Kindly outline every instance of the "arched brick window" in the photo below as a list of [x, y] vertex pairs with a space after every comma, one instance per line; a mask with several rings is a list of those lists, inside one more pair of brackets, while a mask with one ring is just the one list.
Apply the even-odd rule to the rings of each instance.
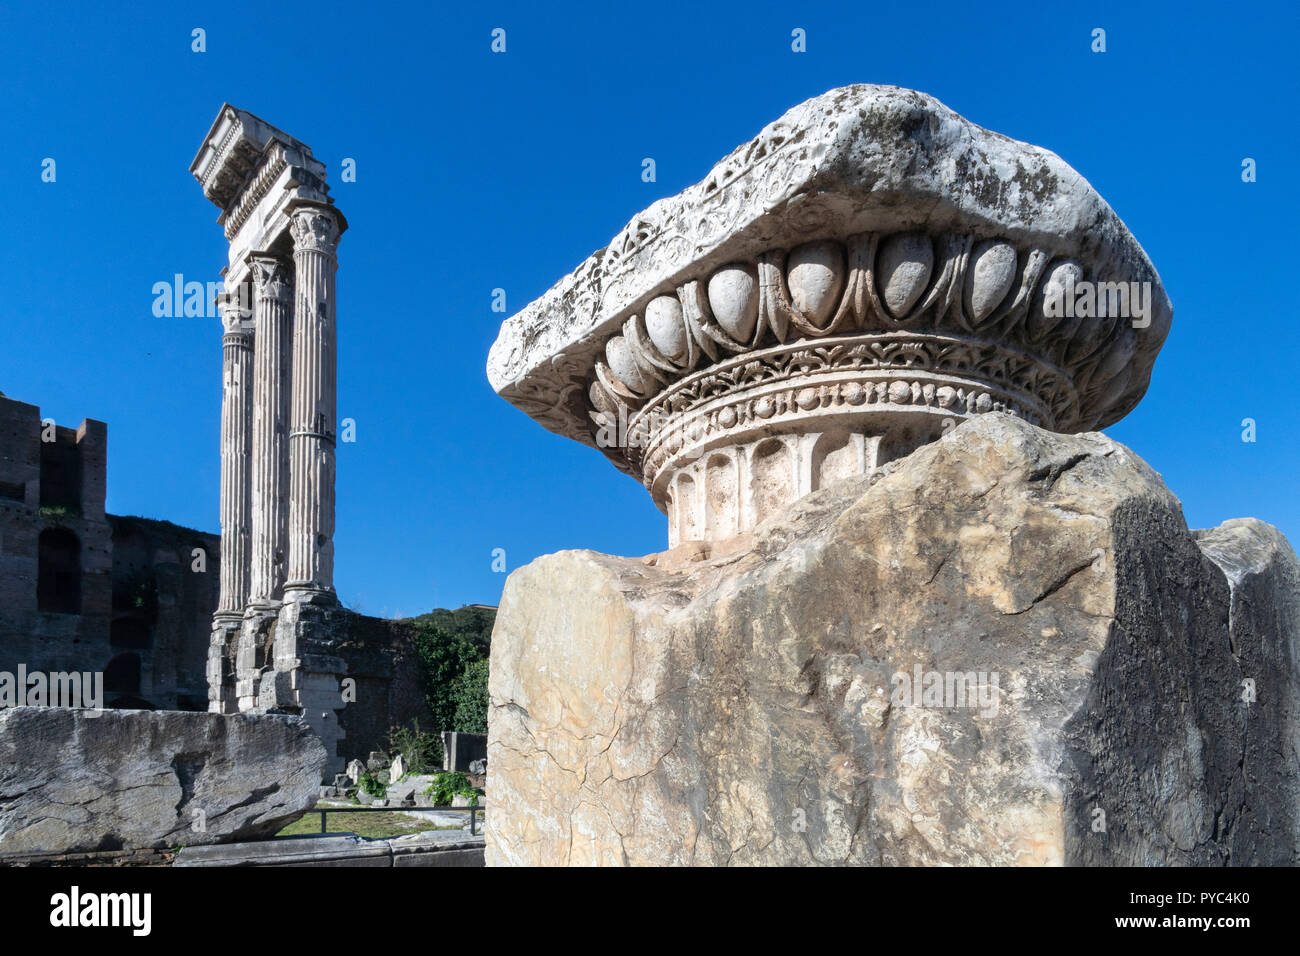
[[80, 541], [74, 533], [64, 528], [48, 528], [41, 532], [38, 541], [38, 575], [37, 592], [38, 610], [43, 611], [73, 614], [81, 614], [81, 578]]

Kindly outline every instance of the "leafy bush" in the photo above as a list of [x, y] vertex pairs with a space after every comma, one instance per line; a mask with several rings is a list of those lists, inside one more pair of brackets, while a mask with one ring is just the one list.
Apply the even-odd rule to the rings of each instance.
[[383, 798], [386, 794], [388, 782], [376, 776], [367, 769], [361, 775], [358, 781], [358, 786], [360, 790], [376, 798]]
[[71, 505], [41, 505], [38, 509], [38, 514], [43, 518], [51, 519], [57, 522], [66, 519], [80, 517], [82, 513], [79, 506]]
[[452, 689], [452, 698], [455, 703], [455, 712], [453, 728], [458, 731], [472, 733], [486, 733], [488, 702], [487, 691], [489, 664], [487, 659], [479, 659], [468, 664]]
[[[435, 730], [454, 730], [483, 733], [486, 728], [486, 685], [488, 642], [480, 631], [453, 634], [430, 620], [421, 620], [416, 634], [415, 645], [421, 668], [426, 702], [433, 718]], [[480, 666], [468, 673], [470, 666], [481, 662]], [[441, 758], [441, 742], [439, 738], [438, 749]]]
[[403, 727], [390, 730], [389, 739], [389, 753], [400, 754], [407, 772], [411, 774], [427, 774], [440, 769], [442, 756], [441, 741], [437, 734], [420, 730], [417, 718], [410, 729]]
[[472, 786], [465, 773], [458, 771], [438, 773], [425, 792], [431, 799], [435, 806], [450, 806], [455, 795], [463, 795], [470, 800], [471, 805], [477, 805], [480, 790]]
[[448, 635], [460, 638], [473, 645], [482, 657], [486, 658], [496, 615], [495, 609], [483, 607], [466, 606], [456, 610], [436, 609], [408, 620], [418, 626], [435, 628]]

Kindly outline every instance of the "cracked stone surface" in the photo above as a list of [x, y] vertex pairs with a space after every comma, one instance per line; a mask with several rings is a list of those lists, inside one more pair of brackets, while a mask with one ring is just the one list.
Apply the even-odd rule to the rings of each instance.
[[0, 856], [199, 845], [270, 837], [314, 806], [325, 762], [325, 748], [303, 719], [295, 717], [152, 711], [99, 711], [17, 706], [0, 712]]
[[[1237, 519], [1210, 531], [1189, 531], [1176, 498], [1134, 452], [1098, 433], [1055, 435], [1003, 414], [978, 416], [873, 475], [846, 479], [802, 499], [744, 536], [636, 559], [573, 550], [543, 557], [510, 575], [492, 641], [487, 840], [488, 865], [952, 864], [1141, 865], [1295, 864], [1300, 846], [1300, 778], [1296, 718], [1300, 692], [1300, 563], [1279, 531], [1255, 519]], [[915, 672], [983, 675], [986, 697], [899, 700]]]

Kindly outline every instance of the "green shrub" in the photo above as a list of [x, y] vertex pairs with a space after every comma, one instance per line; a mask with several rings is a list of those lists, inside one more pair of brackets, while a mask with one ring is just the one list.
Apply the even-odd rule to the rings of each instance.
[[437, 734], [420, 730], [417, 718], [411, 728], [402, 727], [390, 730], [389, 739], [389, 754], [400, 754], [408, 774], [425, 774], [437, 771], [441, 767], [442, 752], [441, 741]]
[[487, 730], [488, 697], [487, 692], [489, 664], [487, 659], [479, 659], [468, 664], [452, 689], [452, 697], [456, 705], [453, 729], [461, 732], [485, 734]]
[[384, 798], [389, 783], [381, 778], [376, 776], [367, 769], [361, 775], [358, 781], [358, 786], [361, 791], [371, 795], [376, 798]]
[[[459, 633], [446, 630], [443, 625], [449, 623], [448, 618], [418, 618], [415, 646], [420, 665], [426, 703], [432, 715], [434, 730], [486, 733], [487, 693], [487, 658], [489, 650], [490, 617], [486, 622], [475, 618], [470, 623], [475, 626]], [[441, 760], [441, 740], [437, 739], [438, 756]], [[489, 626], [487, 631], [480, 630], [485, 622]]]
[[55, 522], [65, 519], [80, 517], [82, 513], [79, 506], [59, 505], [41, 505], [38, 509], [38, 513], [40, 517], [54, 520]]
[[[455, 702], [452, 698], [452, 690], [467, 664], [479, 656], [476, 647], [466, 639], [449, 633], [434, 625], [426, 623], [420, 627], [416, 637], [416, 647], [421, 667], [426, 703], [432, 716], [434, 730], [445, 731], [454, 729]], [[440, 758], [442, 747], [439, 739], [438, 748]]]
[[477, 805], [481, 791], [472, 786], [465, 773], [458, 771], [436, 773], [433, 781], [425, 792], [431, 799], [435, 806], [450, 806], [455, 795], [462, 795], [470, 800], [471, 805]]

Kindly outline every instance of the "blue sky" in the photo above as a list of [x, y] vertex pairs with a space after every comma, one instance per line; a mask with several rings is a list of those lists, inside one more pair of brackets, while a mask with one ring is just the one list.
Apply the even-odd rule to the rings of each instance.
[[[922, 89], [982, 126], [1055, 150], [1108, 199], [1151, 256], [1176, 307], [1173, 327], [1142, 405], [1107, 432], [1145, 457], [1180, 497], [1193, 528], [1254, 514], [1300, 539], [1293, 370], [1300, 341], [1295, 300], [1297, 16], [1292, 5], [1107, 4], [479, 4], [458, 6], [230, 3], [8, 4], [0, 7], [0, 390], [69, 426], [88, 416], [109, 422], [108, 510], [217, 530], [220, 336], [218, 319], [154, 317], [152, 286], [177, 274], [207, 282], [225, 265], [226, 242], [188, 167], [222, 101], [250, 110], [309, 144], [328, 168], [334, 197], [351, 224], [339, 247], [339, 415], [357, 420], [357, 443], [339, 445], [336, 585], [346, 604], [383, 616], [498, 599], [505, 575], [492, 572], [492, 549], [503, 548], [511, 570], [541, 554], [571, 547], [638, 555], [666, 545], [665, 521], [642, 488], [584, 446], [551, 435], [491, 392], [483, 368], [502, 316], [490, 310], [492, 288], [503, 287], [513, 314], [610, 239], [638, 210], [703, 178], [714, 163], [794, 104], [836, 86], [871, 81]], [[507, 54], [489, 52], [492, 28], [507, 29]], [[357, 182], [339, 182], [344, 157], [357, 160]], [[807, 53], [790, 52], [793, 28], [807, 30]], [[642, 158], [656, 159], [657, 183], [640, 181]], [[1258, 161], [1258, 182], [1241, 182], [1244, 157]], [[1107, 52], [1090, 52], [1093, 28], [1107, 30]], [[191, 52], [193, 28], [206, 29], [207, 52]], [[56, 159], [57, 182], [41, 182], [43, 158]], [[1241, 441], [1243, 418], [1256, 419], [1257, 442]]]

